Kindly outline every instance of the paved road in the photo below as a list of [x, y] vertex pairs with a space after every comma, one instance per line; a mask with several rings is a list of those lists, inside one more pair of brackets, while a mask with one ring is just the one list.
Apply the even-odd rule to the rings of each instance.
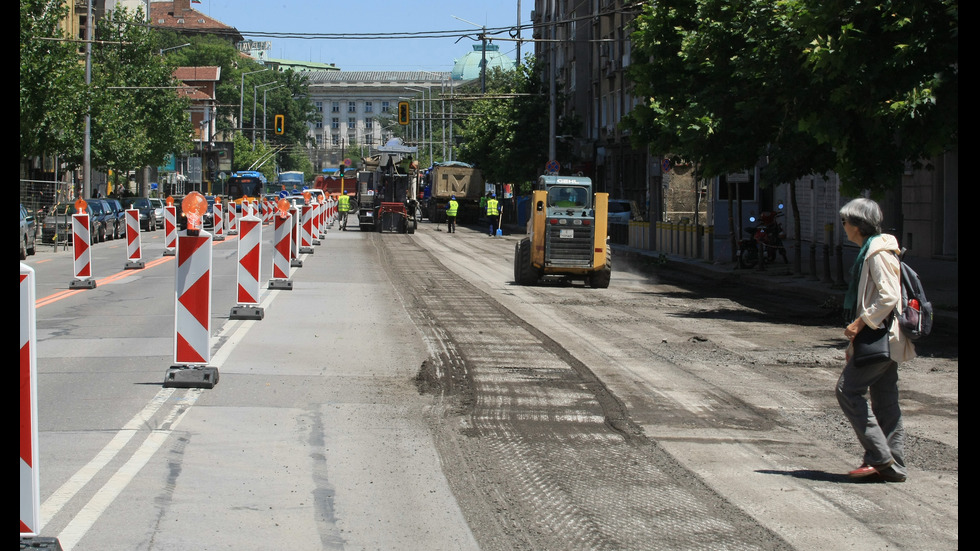
[[[160, 389], [161, 378], [172, 361], [173, 263], [163, 262], [113, 280], [113, 249], [100, 244], [96, 272], [106, 283], [39, 308], [41, 400], [42, 535], [59, 536], [64, 547], [80, 549], [650, 549], [673, 548], [824, 549], [847, 546], [871, 549], [957, 549], [957, 358], [921, 358], [902, 371], [912, 475], [906, 484], [852, 484], [843, 475], [860, 456], [831, 391], [843, 356], [839, 328], [812, 314], [819, 309], [804, 302], [784, 301], [781, 316], [721, 285], [662, 281], [619, 260], [609, 290], [558, 285], [514, 286], [511, 261], [517, 237], [491, 238], [465, 227], [451, 236], [424, 222], [415, 235], [332, 231], [295, 272], [293, 291], [263, 291], [263, 321], [227, 320], [234, 298], [235, 240], [215, 245], [213, 362], [222, 372], [213, 390]], [[70, 280], [49, 275], [66, 258], [42, 253], [30, 260], [43, 275], [39, 299]], [[150, 239], [146, 258], [157, 258], [161, 245]]]

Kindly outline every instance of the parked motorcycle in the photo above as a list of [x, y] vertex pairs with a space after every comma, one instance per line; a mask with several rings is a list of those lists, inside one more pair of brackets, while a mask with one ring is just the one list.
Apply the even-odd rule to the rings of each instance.
[[[750, 222], [759, 221], [759, 225], [747, 227], [743, 230], [751, 237], [742, 239], [738, 245], [738, 263], [740, 268], [753, 268], [761, 261], [763, 265], [767, 262], [771, 263], [775, 261], [777, 254], [782, 256], [784, 263], [788, 263], [788, 259], [782, 239], [786, 235], [778, 219], [784, 213], [780, 211], [763, 211], [758, 219], [754, 216], [750, 217]], [[777, 208], [782, 209], [782, 204]]]

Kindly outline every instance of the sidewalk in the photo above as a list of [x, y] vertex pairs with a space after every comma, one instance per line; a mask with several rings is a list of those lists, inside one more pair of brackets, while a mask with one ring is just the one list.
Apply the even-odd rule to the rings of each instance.
[[[789, 264], [784, 263], [780, 256], [774, 264], [767, 264], [765, 270], [751, 269], [738, 269], [736, 264], [728, 259], [716, 259], [714, 263], [672, 255], [664, 255], [670, 268], [718, 280], [733, 279], [762, 288], [795, 295], [803, 294], [819, 300], [831, 298], [842, 304], [851, 265], [857, 252], [857, 248], [844, 247], [842, 257], [843, 283], [838, 282], [839, 274], [837, 257], [829, 258], [829, 278], [822, 251], [818, 248], [816, 256], [817, 269], [814, 274], [810, 267], [809, 245], [805, 244], [801, 258], [800, 274], [793, 274], [793, 251], [788, 252]], [[926, 293], [935, 310], [935, 323], [944, 325], [954, 333], [958, 333], [958, 261], [915, 257], [910, 257], [905, 260], [918, 274], [925, 288]], [[662, 255], [658, 251], [638, 249], [618, 244], [611, 244], [615, 262], [617, 256], [627, 258], [647, 257], [658, 260]]]

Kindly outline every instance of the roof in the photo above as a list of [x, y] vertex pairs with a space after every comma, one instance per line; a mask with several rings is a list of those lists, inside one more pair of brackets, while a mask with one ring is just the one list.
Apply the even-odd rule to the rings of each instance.
[[149, 2], [150, 22], [151, 27], [165, 28], [181, 32], [195, 32], [205, 34], [212, 34], [226, 37], [233, 43], [241, 42], [244, 38], [238, 30], [189, 7], [189, 0], [177, 0], [172, 2], [160, 1]]
[[192, 67], [177, 67], [174, 71], [174, 77], [185, 82], [208, 81], [212, 81], [216, 82], [220, 80], [220, 66], [196, 66]]
[[401, 83], [405, 84], [441, 82], [449, 80], [450, 72], [410, 71], [318, 71], [314, 70], [305, 73], [310, 84], [335, 83]]

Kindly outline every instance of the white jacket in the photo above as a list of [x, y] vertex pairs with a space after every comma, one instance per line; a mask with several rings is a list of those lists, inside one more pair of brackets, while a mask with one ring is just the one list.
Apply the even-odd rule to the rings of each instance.
[[[888, 234], [879, 234], [870, 244], [863, 264], [858, 287], [856, 314], [872, 329], [878, 329], [891, 312], [899, 314], [901, 306], [901, 280], [899, 254], [900, 250], [896, 238]], [[916, 357], [913, 344], [903, 333], [897, 322], [896, 317], [892, 317], [889, 336], [891, 359], [899, 363], [911, 360]], [[849, 358], [852, 352], [849, 347], [847, 354]]]

